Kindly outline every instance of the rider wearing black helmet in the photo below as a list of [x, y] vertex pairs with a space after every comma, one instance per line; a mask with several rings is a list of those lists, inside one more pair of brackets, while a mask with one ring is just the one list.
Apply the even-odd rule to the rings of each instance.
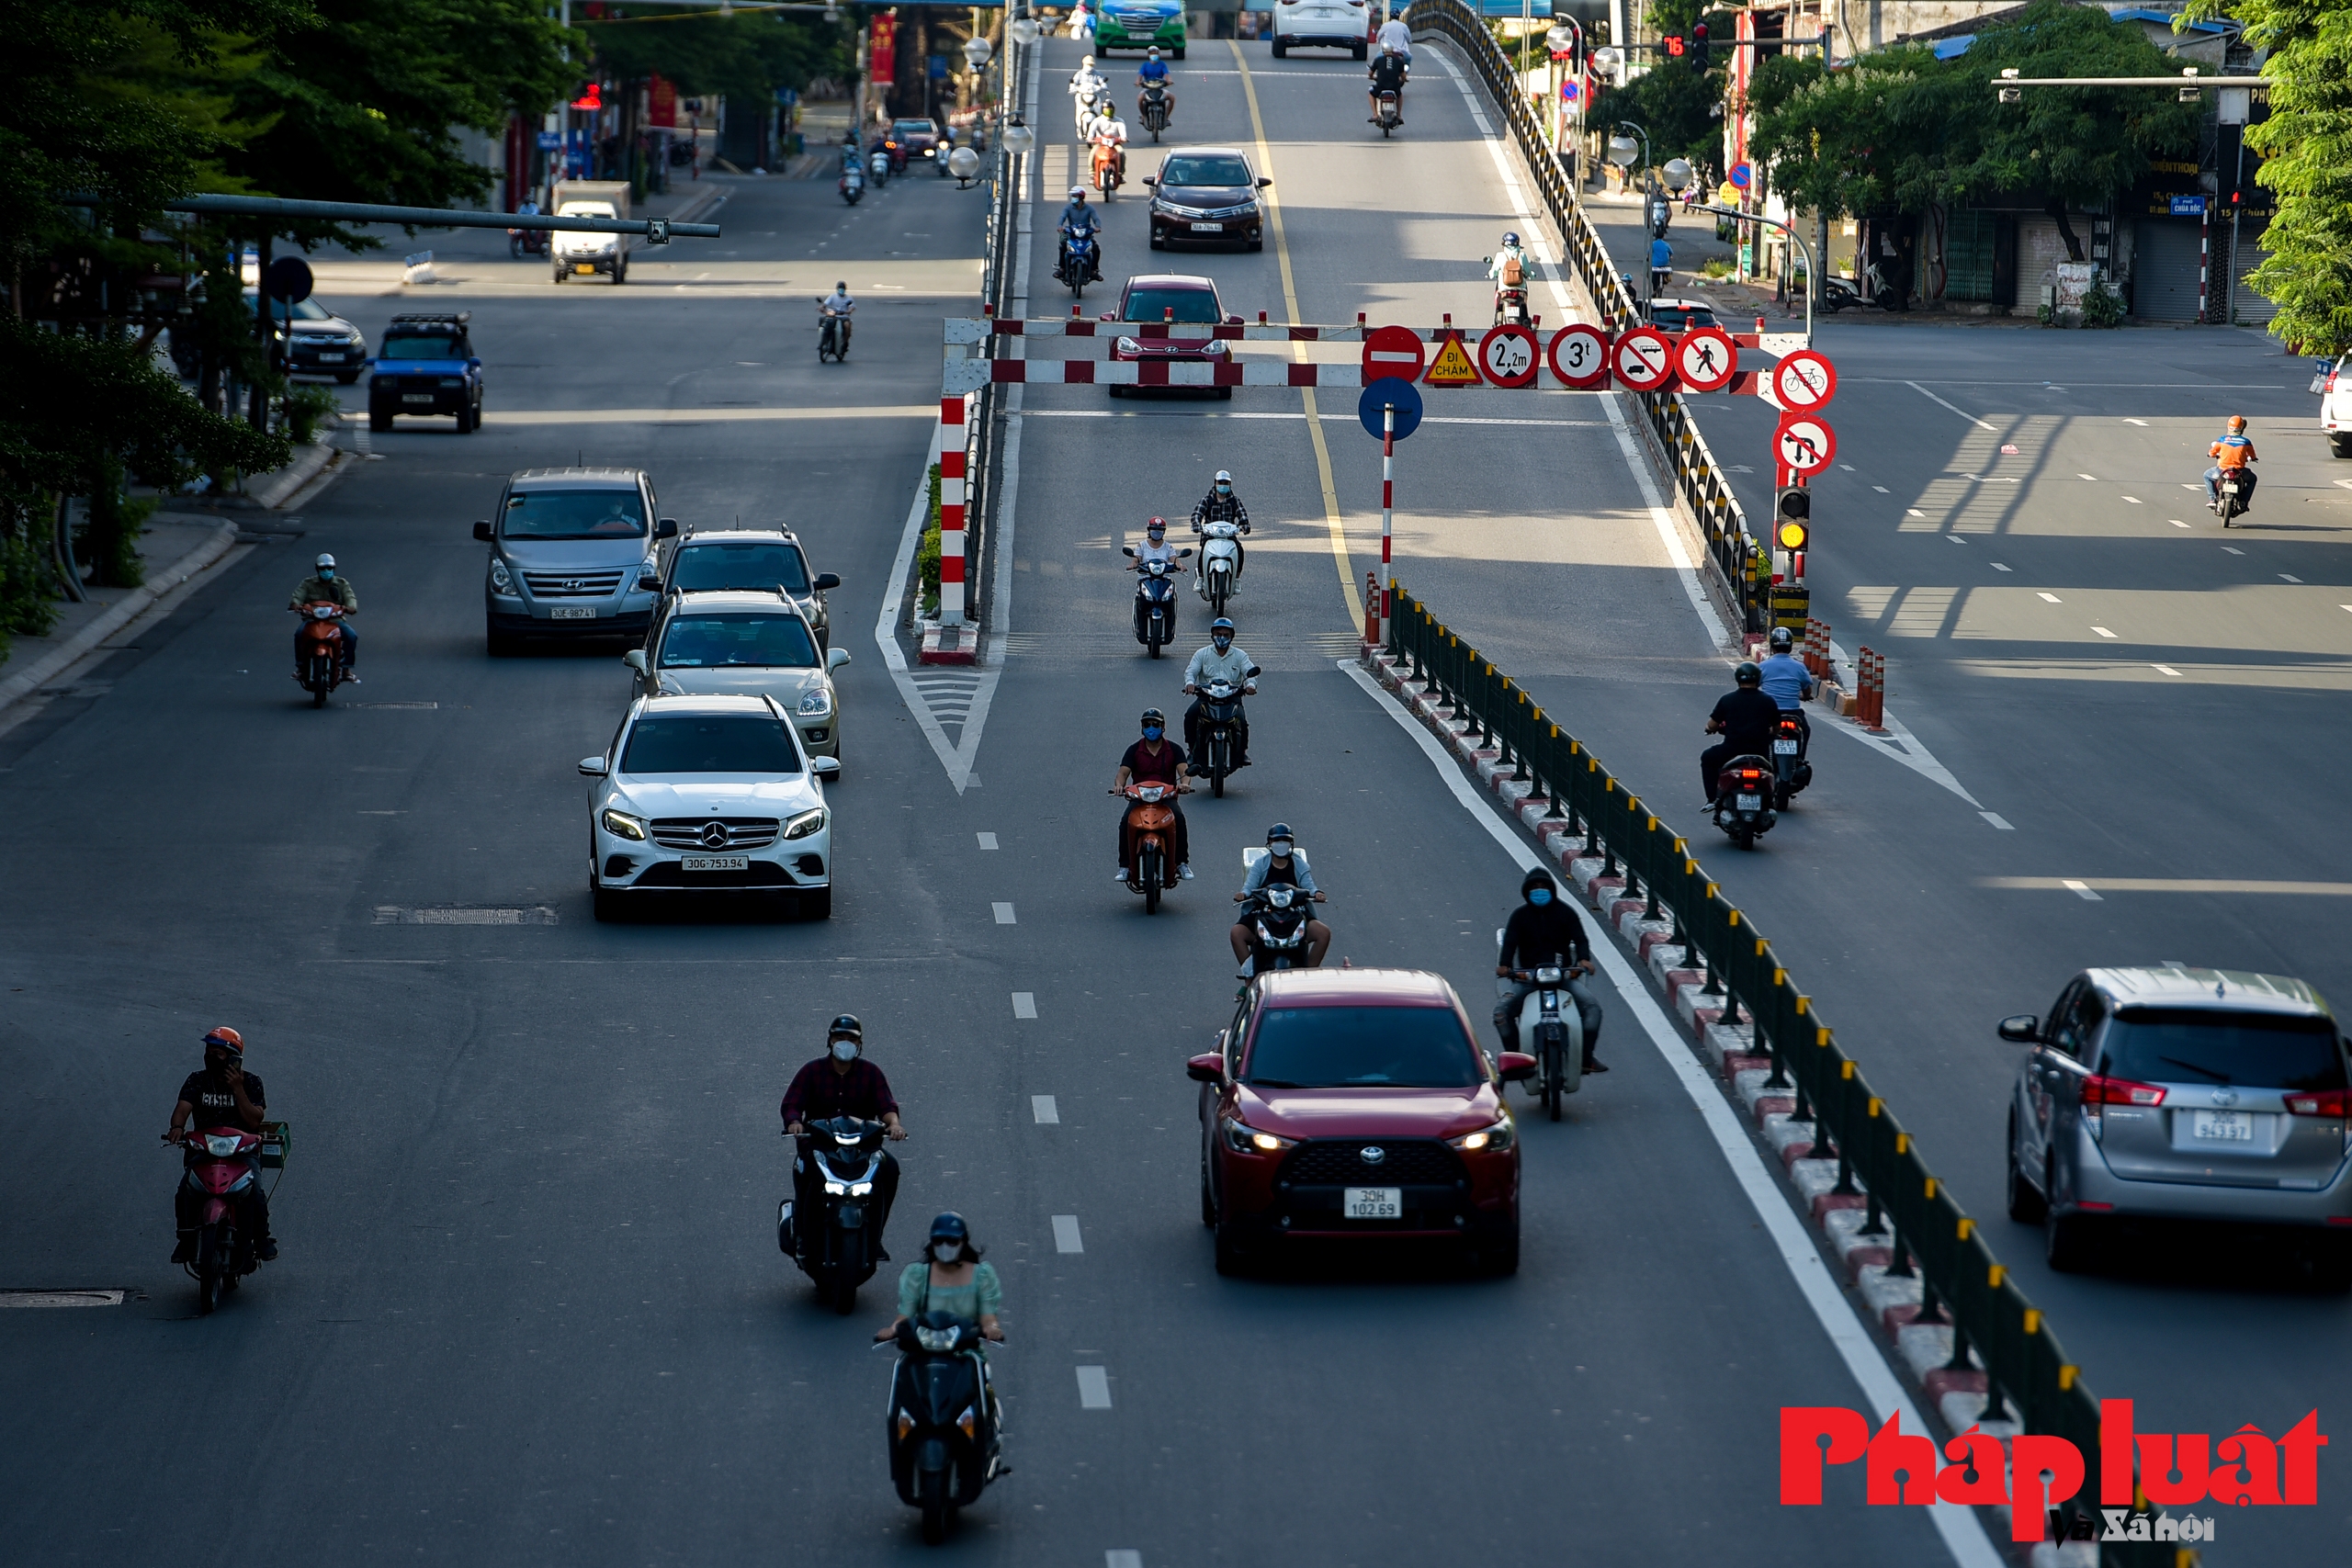
[[[843, 1115], [881, 1122], [890, 1141], [902, 1141], [909, 1135], [900, 1120], [898, 1103], [881, 1069], [863, 1057], [863, 1025], [854, 1014], [836, 1017], [827, 1029], [827, 1053], [801, 1066], [781, 1101], [786, 1134], [797, 1137], [808, 1133], [808, 1123]], [[900, 1174], [895, 1158], [885, 1150], [876, 1181], [877, 1216], [872, 1225], [878, 1256], [888, 1258], [881, 1244]], [[797, 1213], [813, 1213], [821, 1201], [820, 1177], [813, 1160], [796, 1155], [794, 1172]]]
[[1566, 903], [1552, 873], [1540, 866], [1528, 870], [1521, 882], [1522, 903], [1509, 918], [1498, 955], [1498, 999], [1493, 1020], [1504, 1050], [1523, 1050], [1517, 1030], [1521, 1008], [1533, 982], [1517, 978], [1530, 970], [1556, 962], [1568, 971], [1564, 986], [1578, 1011], [1582, 1038], [1582, 1074], [1608, 1071], [1594, 1055], [1604, 1010], [1581, 978], [1596, 971], [1590, 943], [1580, 918]]
[[[1210, 624], [1211, 645], [1198, 649], [1187, 668], [1183, 691], [1196, 698], [1184, 717], [1187, 744], [1196, 751], [1202, 712], [1201, 693], [1211, 681], [1225, 680], [1243, 694], [1254, 694], [1253, 665], [1248, 655], [1236, 645], [1234, 623], [1222, 615]], [[1250, 728], [1246, 709], [1237, 701], [1234, 770], [1250, 765], [1249, 746]], [[1196, 757], [1193, 765], [1194, 773], [1205, 772]]]
[[[1190, 792], [1190, 786], [1182, 784], [1185, 749], [1165, 739], [1165, 717], [1161, 710], [1152, 706], [1141, 714], [1141, 739], [1125, 751], [1109, 793], [1123, 795], [1131, 783], [1160, 783], [1173, 787], [1179, 794]], [[1180, 806], [1174, 798], [1167, 799], [1175, 818], [1173, 852], [1179, 879], [1189, 880], [1194, 876], [1189, 863], [1189, 830]], [[1122, 807], [1119, 834], [1119, 865], [1114, 880], [1126, 882], [1133, 863], [1125, 807]]]
[[1779, 705], [1761, 690], [1761, 671], [1756, 663], [1743, 660], [1736, 670], [1736, 689], [1717, 701], [1706, 727], [1708, 734], [1723, 734], [1724, 740], [1703, 752], [1701, 761], [1707, 803], [1712, 807], [1716, 797], [1718, 777], [1724, 766], [1735, 757], [1766, 754], [1780, 716]]
[[[1239, 903], [1272, 884], [1283, 884], [1298, 889], [1317, 903], [1327, 902], [1327, 897], [1317, 886], [1304, 852], [1296, 849], [1293, 831], [1288, 824], [1278, 822], [1270, 827], [1266, 840], [1267, 853], [1249, 865], [1242, 890], [1233, 897]], [[1318, 967], [1331, 942], [1331, 930], [1322, 921], [1310, 918], [1306, 925], [1307, 943], [1304, 967]], [[1236, 922], [1228, 933], [1238, 964], [1249, 964], [1251, 931], [1246, 922]]]

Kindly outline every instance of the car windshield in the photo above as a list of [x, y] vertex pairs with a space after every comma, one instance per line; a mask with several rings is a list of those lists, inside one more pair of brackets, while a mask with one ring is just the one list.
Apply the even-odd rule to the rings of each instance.
[[2242, 1085], [2258, 1089], [2323, 1090], [2345, 1088], [2348, 1079], [2334, 1021], [2324, 1017], [2228, 1012], [2199, 1009], [2124, 1009], [2110, 1024], [2102, 1042], [2103, 1074], [2143, 1081]]
[[1257, 1024], [1245, 1077], [1250, 1083], [1271, 1087], [1325, 1088], [1340, 1087], [1469, 1088], [1481, 1081], [1480, 1063], [1453, 1009], [1442, 1007], [1324, 1006], [1267, 1009]]
[[772, 590], [779, 586], [793, 593], [805, 594], [811, 589], [799, 547], [788, 543], [697, 544], [680, 548], [673, 566], [671, 587], [684, 592]]
[[645, 536], [647, 529], [641, 497], [635, 489], [584, 491], [526, 491], [508, 495], [501, 533], [505, 538], [584, 539]]
[[[297, 321], [332, 320], [334, 314], [314, 299], [306, 299], [293, 303], [290, 308], [291, 319]], [[269, 315], [279, 320], [286, 320], [289, 308], [283, 300], [272, 299], [268, 306]], [[259, 298], [258, 294], [250, 292], [244, 296], [248, 309], [253, 308]]]
[[931, 121], [923, 119], [903, 119], [893, 122], [893, 133], [902, 137], [919, 135], [936, 135], [936, 128]]
[[462, 340], [445, 333], [424, 333], [395, 327], [388, 332], [379, 347], [379, 357], [394, 360], [446, 360], [469, 357]]
[[683, 615], [672, 621], [662, 639], [661, 664], [662, 668], [814, 667], [820, 662], [808, 628], [797, 615], [778, 614]]
[[1172, 309], [1175, 322], [1216, 323], [1222, 320], [1215, 294], [1204, 289], [1170, 288], [1135, 288], [1130, 289], [1124, 304], [1122, 319], [1132, 321], [1159, 321], [1168, 319], [1167, 312]]
[[1161, 185], [1233, 186], [1253, 186], [1254, 182], [1245, 161], [1238, 157], [1171, 156], [1165, 163], [1159, 174]]
[[647, 716], [639, 719], [627, 739], [620, 772], [634, 775], [700, 773], [798, 774], [802, 770], [799, 753], [787, 727], [774, 717], [755, 715], [688, 715]]
[[1702, 308], [1670, 306], [1657, 306], [1652, 311], [1652, 324], [1662, 331], [1679, 332], [1717, 325], [1717, 321], [1712, 310]]

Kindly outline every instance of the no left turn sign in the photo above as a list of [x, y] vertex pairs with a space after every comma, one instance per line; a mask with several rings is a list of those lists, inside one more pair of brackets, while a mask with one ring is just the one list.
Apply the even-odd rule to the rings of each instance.
[[1694, 392], [1716, 391], [1730, 383], [1736, 367], [1736, 346], [1729, 335], [1715, 328], [1700, 328], [1685, 333], [1675, 344], [1674, 368], [1684, 387]]
[[1548, 349], [1548, 360], [1554, 376], [1567, 387], [1581, 389], [1598, 386], [1608, 375], [1610, 339], [1601, 329], [1589, 323], [1577, 322], [1566, 325], [1555, 333]]
[[1795, 412], [1818, 410], [1834, 398], [1838, 379], [1834, 367], [1825, 356], [1812, 350], [1799, 350], [1783, 356], [1771, 371], [1770, 385], [1776, 399], [1785, 410]]
[[1619, 337], [1614, 347], [1614, 367], [1617, 377], [1634, 389], [1645, 392], [1660, 389], [1673, 375], [1673, 346], [1668, 336], [1653, 327], [1635, 327]]
[[1774, 456], [1782, 468], [1794, 473], [1809, 475], [1826, 468], [1836, 454], [1836, 440], [1833, 429], [1818, 415], [1792, 412], [1783, 415], [1774, 436]]
[[1505, 323], [1491, 328], [1481, 339], [1478, 353], [1480, 367], [1489, 383], [1501, 388], [1526, 388], [1534, 384], [1539, 360], [1539, 343], [1532, 330], [1515, 323]]

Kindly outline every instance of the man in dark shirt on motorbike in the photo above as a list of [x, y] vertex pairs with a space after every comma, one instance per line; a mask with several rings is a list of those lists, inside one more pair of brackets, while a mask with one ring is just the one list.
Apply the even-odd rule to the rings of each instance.
[[[797, 1138], [808, 1133], [808, 1123], [843, 1115], [882, 1122], [890, 1141], [902, 1141], [909, 1135], [900, 1120], [899, 1107], [883, 1071], [862, 1057], [863, 1025], [854, 1015], [838, 1016], [828, 1028], [826, 1054], [804, 1065], [796, 1075], [780, 1105], [786, 1135]], [[882, 1241], [899, 1183], [899, 1168], [886, 1149], [877, 1173], [876, 1197], [880, 1210], [872, 1228], [878, 1257], [888, 1258]], [[816, 1213], [822, 1200], [822, 1178], [815, 1161], [797, 1152], [794, 1163], [795, 1216]]]
[[1761, 690], [1761, 671], [1756, 663], [1744, 660], [1736, 671], [1736, 690], [1720, 699], [1711, 714], [1706, 732], [1724, 734], [1724, 740], [1702, 752], [1701, 763], [1707, 804], [1712, 808], [1716, 799], [1719, 776], [1724, 765], [1736, 757], [1750, 755], [1765, 756], [1780, 718], [1780, 705]]
[[[1169, 785], [1179, 795], [1192, 791], [1182, 781], [1185, 748], [1165, 739], [1164, 713], [1156, 707], [1145, 710], [1141, 716], [1141, 739], [1124, 753], [1109, 793], [1123, 795], [1131, 783], [1155, 783]], [[1189, 864], [1189, 829], [1179, 802], [1171, 795], [1165, 800], [1174, 816], [1172, 855], [1180, 880], [1192, 880], [1194, 874]], [[1119, 863], [1114, 880], [1128, 882], [1133, 861], [1127, 807], [1122, 806], [1119, 833]]]
[[1402, 90], [1408, 78], [1408, 63], [1404, 56], [1390, 47], [1384, 47], [1383, 52], [1372, 62], [1368, 71], [1372, 85], [1368, 96], [1370, 110], [1367, 122], [1378, 124], [1379, 111], [1378, 96], [1382, 91], [1394, 91], [1397, 96], [1398, 125], [1402, 126]]
[[[184, 1145], [188, 1132], [224, 1129], [259, 1132], [266, 1118], [266, 1100], [262, 1079], [243, 1070], [243, 1047], [240, 1032], [222, 1025], [203, 1036], [205, 1068], [187, 1077], [181, 1087], [164, 1141]], [[195, 1257], [195, 1235], [203, 1223], [204, 1196], [190, 1190], [185, 1179], [175, 1189], [175, 1203], [178, 1242], [171, 1261], [185, 1264]], [[278, 1247], [270, 1233], [267, 1198], [257, 1179], [245, 1190], [245, 1229], [257, 1237], [255, 1255], [264, 1261], [274, 1260]]]
[[[359, 683], [355, 670], [357, 636], [348, 617], [357, 613], [356, 591], [348, 579], [340, 575], [333, 554], [322, 553], [316, 559], [313, 575], [298, 584], [288, 607], [300, 614], [307, 604], [327, 603], [340, 605], [344, 614], [334, 626], [341, 638], [341, 662], [344, 678], [352, 684]], [[295, 673], [298, 680], [304, 675], [305, 639], [299, 625], [295, 641]]]
[[1517, 977], [1533, 968], [1557, 963], [1565, 970], [1564, 986], [1579, 1015], [1582, 1042], [1581, 1075], [1608, 1071], [1594, 1054], [1605, 1012], [1580, 976], [1592, 975], [1596, 967], [1582, 920], [1562, 897], [1552, 873], [1541, 867], [1529, 870], [1521, 883], [1523, 903], [1509, 917], [1498, 957], [1498, 1001], [1493, 1017], [1504, 1050], [1521, 1050], [1517, 1028], [1521, 1008], [1535, 983]]

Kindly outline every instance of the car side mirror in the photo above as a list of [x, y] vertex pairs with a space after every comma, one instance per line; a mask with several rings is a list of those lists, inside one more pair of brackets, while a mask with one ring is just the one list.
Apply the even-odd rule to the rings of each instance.
[[637, 581], [637, 589], [641, 592], [657, 592], [661, 585], [661, 580], [657, 571], [640, 571]]
[[821, 592], [842, 586], [842, 580], [839, 575], [831, 572], [824, 572], [817, 575], [813, 581], [813, 591]]
[[831, 781], [836, 778], [842, 767], [839, 758], [821, 757], [811, 759], [811, 772], [820, 781]]
[[605, 760], [603, 756], [591, 756], [581, 760], [578, 766], [579, 773], [583, 776], [597, 777], [606, 776], [608, 771]]
[[1186, 1069], [1188, 1077], [1196, 1081], [1214, 1084], [1223, 1083], [1225, 1061], [1222, 1052], [1210, 1052], [1188, 1058]]
[[1225, 318], [1227, 325], [1244, 325], [1244, 318], [1238, 314], [1229, 314]]
[[1535, 1056], [1528, 1053], [1507, 1051], [1500, 1053], [1498, 1060], [1499, 1077], [1505, 1083], [1524, 1081], [1533, 1078], [1537, 1074], [1539, 1064]]
[[1263, 188], [1270, 187], [1273, 182], [1271, 177], [1260, 177], [1255, 182], [1258, 188]]
[[2033, 1015], [2017, 1015], [2001, 1020], [1997, 1029], [2000, 1039], [2013, 1043], [2038, 1043], [2041, 1042], [2038, 1018]]
[[655, 536], [656, 539], [665, 539], [676, 537], [680, 530], [677, 521], [670, 517], [658, 520]]
[[477, 541], [488, 542], [492, 539], [492, 531], [491, 523], [485, 520], [475, 522], [472, 526], [472, 536]]
[[624, 656], [623, 663], [640, 674], [646, 673], [648, 670], [648, 660], [646, 652], [642, 648], [628, 650]]
[[852, 656], [847, 649], [836, 648], [828, 651], [826, 668], [830, 671], [846, 665], [852, 661]]
[[1104, 312], [1100, 315], [1098, 319], [1106, 321], [1114, 321], [1120, 319], [1117, 312]]
[[1136, 554], [1135, 547], [1130, 545], [1122, 545], [1121, 552], [1124, 556], [1133, 558]]

